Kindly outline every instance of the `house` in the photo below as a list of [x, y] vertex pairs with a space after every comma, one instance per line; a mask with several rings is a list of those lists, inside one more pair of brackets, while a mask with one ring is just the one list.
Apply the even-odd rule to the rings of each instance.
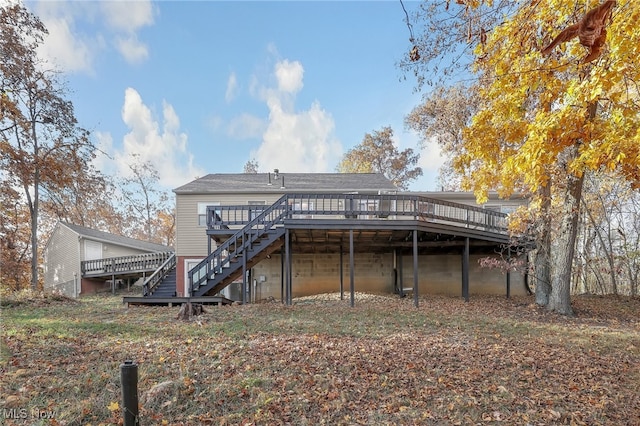
[[243, 174], [209, 174], [176, 189], [176, 294], [183, 297], [222, 294], [229, 298], [250, 301], [272, 297], [289, 301], [293, 297], [325, 292], [344, 291], [347, 276], [351, 291], [412, 293], [417, 296], [418, 292], [455, 294], [468, 296], [469, 292], [495, 294], [525, 294], [528, 290], [525, 275], [518, 273], [503, 274], [499, 271], [479, 268], [478, 259], [498, 255], [509, 240], [506, 230], [506, 215], [527, 201], [517, 198], [502, 201], [493, 193], [486, 205], [478, 206], [472, 193], [434, 192], [400, 192], [383, 174], [301, 173], [281, 173], [277, 170], [273, 173]]
[[56, 225], [43, 251], [44, 261], [44, 289], [49, 290], [58, 290], [71, 297], [76, 297], [110, 289], [119, 279], [131, 282], [154, 272], [174, 251], [171, 247], [138, 240], [60, 221]]

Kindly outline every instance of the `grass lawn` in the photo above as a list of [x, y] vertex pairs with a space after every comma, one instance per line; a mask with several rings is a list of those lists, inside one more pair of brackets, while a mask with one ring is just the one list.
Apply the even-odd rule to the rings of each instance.
[[119, 297], [94, 297], [74, 301], [43, 298], [13, 304], [5, 300], [2, 307], [2, 339], [0, 349], [0, 424], [44, 424], [83, 425], [116, 424], [121, 421], [120, 363], [133, 359], [139, 366], [140, 423], [144, 425], [307, 424], [389, 424], [460, 425], [492, 424], [535, 425], [576, 424], [640, 425], [640, 299], [586, 296], [574, 298], [575, 318], [559, 317], [534, 306], [532, 298], [473, 297], [468, 304], [457, 298], [425, 295], [417, 309], [410, 298], [356, 294], [356, 308], [334, 296], [298, 299], [289, 308], [276, 302], [243, 306], [207, 307], [208, 312], [190, 322], [175, 320], [179, 307], [124, 307]]

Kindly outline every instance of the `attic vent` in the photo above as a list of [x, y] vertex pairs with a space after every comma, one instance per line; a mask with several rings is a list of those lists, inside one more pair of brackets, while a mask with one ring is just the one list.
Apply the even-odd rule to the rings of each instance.
[[279, 175], [279, 169], [275, 168], [277, 169], [274, 169], [274, 179], [278, 179]]

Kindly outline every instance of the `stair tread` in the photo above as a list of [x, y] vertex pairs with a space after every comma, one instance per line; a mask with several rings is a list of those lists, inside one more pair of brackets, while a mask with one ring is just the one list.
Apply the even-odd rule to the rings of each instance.
[[[229, 284], [241, 275], [241, 266], [244, 262], [243, 257], [246, 253], [245, 259], [249, 262], [260, 261], [262, 253], [270, 254], [278, 248], [273, 244], [284, 235], [284, 228], [273, 228], [262, 231], [259, 236], [251, 237], [252, 242], [246, 241], [246, 245], [242, 244], [243, 250], [239, 253], [229, 252], [229, 257], [224, 260], [222, 271], [217, 271], [206, 283], [202, 283], [192, 290], [195, 296], [200, 296], [205, 294], [214, 290], [220, 291]], [[215, 251], [210, 255], [217, 255]]]

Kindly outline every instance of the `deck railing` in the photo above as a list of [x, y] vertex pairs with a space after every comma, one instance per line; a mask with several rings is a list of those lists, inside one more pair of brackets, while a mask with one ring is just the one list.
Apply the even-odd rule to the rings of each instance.
[[175, 253], [171, 253], [167, 260], [160, 265], [151, 276], [146, 279], [143, 284], [143, 296], [148, 296], [152, 294], [155, 289], [176, 265], [176, 258]]
[[154, 271], [158, 269], [174, 252], [157, 252], [126, 256], [81, 261], [81, 273], [83, 277], [88, 276], [94, 276], [107, 275], [111, 274], [116, 275], [133, 272]]
[[[317, 219], [404, 220], [410, 219], [453, 224], [469, 228], [475, 228], [498, 233], [507, 233], [507, 214], [475, 206], [452, 202], [423, 196], [403, 194], [286, 194], [277, 203], [281, 210], [286, 209], [286, 219]], [[246, 225], [270, 207], [251, 205], [234, 205], [230, 206], [207, 206], [207, 223], [209, 231], [224, 230], [237, 228]]]

